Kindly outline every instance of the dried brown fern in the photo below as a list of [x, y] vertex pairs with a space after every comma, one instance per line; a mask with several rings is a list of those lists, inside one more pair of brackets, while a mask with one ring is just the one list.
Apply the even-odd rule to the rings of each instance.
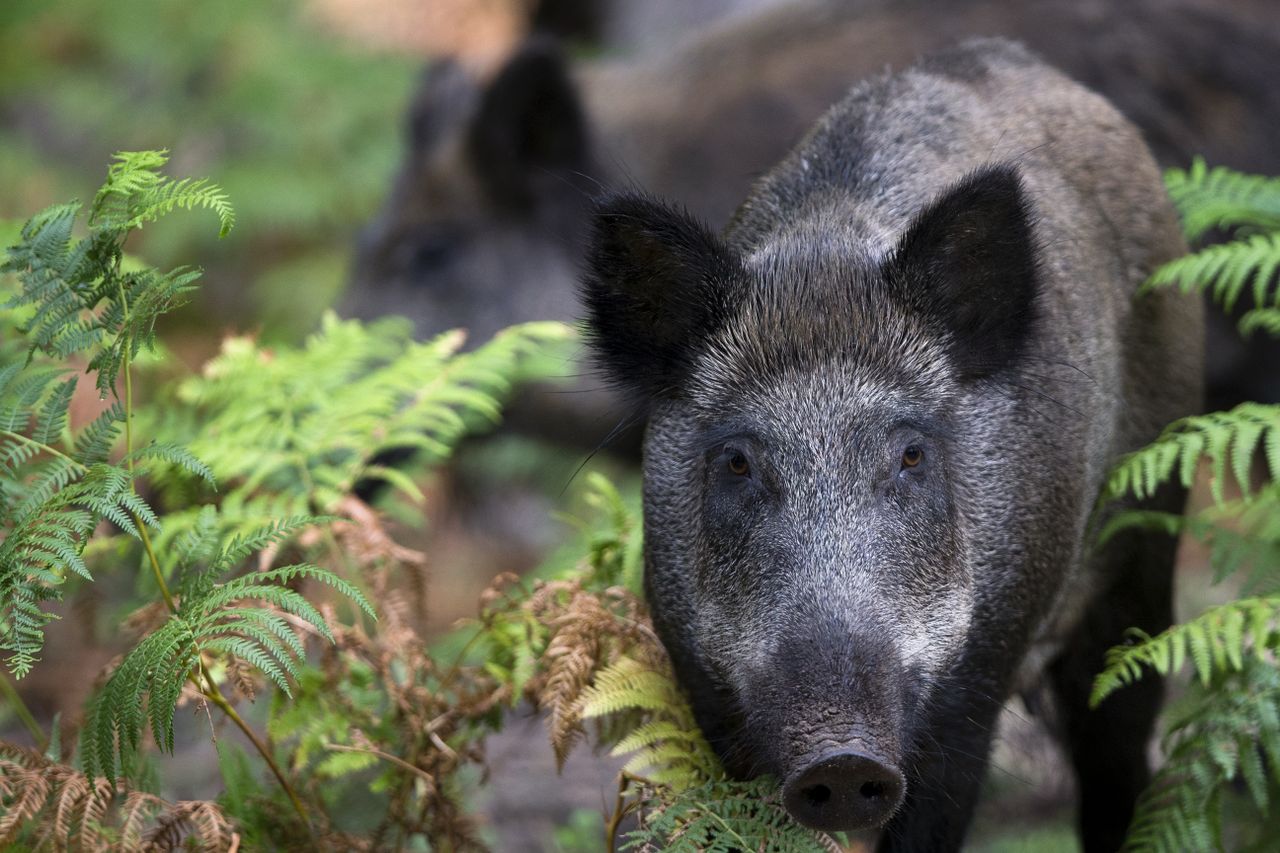
[[231, 823], [217, 804], [205, 801], [184, 801], [173, 804], [145, 792], [127, 790], [123, 783], [112, 784], [101, 778], [91, 780], [74, 768], [50, 760], [35, 751], [0, 740], [0, 845], [24, 845], [36, 850], [119, 851], [150, 851], [157, 853], [193, 846], [204, 851], [227, 851], [239, 843]]
[[552, 631], [543, 656], [540, 675], [531, 680], [527, 691], [536, 706], [546, 711], [550, 740], [560, 767], [572, 748], [585, 734], [582, 721], [582, 697], [598, 673], [616, 662], [624, 654], [640, 659], [665, 660], [665, 654], [648, 624], [641, 601], [624, 589], [613, 587], [598, 593], [583, 588], [580, 581], [547, 582], [535, 592], [528, 605], [538, 620]]

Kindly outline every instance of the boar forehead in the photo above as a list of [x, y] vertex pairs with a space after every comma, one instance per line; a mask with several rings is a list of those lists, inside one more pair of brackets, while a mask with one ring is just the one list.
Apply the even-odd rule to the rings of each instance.
[[842, 411], [895, 407], [908, 403], [912, 409], [937, 410], [944, 407], [960, 390], [943, 340], [891, 293], [866, 249], [827, 246], [819, 251], [770, 246], [752, 255], [740, 302], [727, 322], [704, 343], [702, 355], [689, 379], [689, 399], [708, 408], [707, 416], [734, 400], [759, 399], [777, 404], [806, 400]]

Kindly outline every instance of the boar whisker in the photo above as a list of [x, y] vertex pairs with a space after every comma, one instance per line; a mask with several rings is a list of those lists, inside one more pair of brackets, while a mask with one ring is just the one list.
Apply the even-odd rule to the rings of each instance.
[[1051, 365], [1065, 367], [1079, 374], [1097, 387], [1098, 381], [1091, 375], [1076, 365], [1066, 361], [1057, 360], [1025, 353], [1022, 358], [1029, 361], [1036, 361]]
[[641, 420], [643, 413], [635, 413], [620, 420], [597, 446], [585, 456], [564, 484], [559, 497], [563, 497], [567, 490], [576, 478], [597, 453], [609, 445], [611, 441]]
[[1080, 411], [1050, 395], [1028, 386], [1013, 382], [1008, 382], [1011, 386], [1035, 395], [1045, 400], [1053, 403], [1080, 417], [1084, 417]]

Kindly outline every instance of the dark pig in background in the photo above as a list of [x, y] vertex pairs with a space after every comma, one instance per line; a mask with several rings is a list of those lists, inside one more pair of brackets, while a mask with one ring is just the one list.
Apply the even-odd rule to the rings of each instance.
[[[1161, 165], [1186, 165], [1194, 155], [1245, 171], [1280, 174], [1280, 87], [1275, 86], [1275, 58], [1280, 55], [1280, 17], [1272, 0], [951, 0], [854, 0], [844, 3], [794, 5], [731, 21], [661, 54], [626, 60], [567, 63], [548, 41], [530, 42], [492, 79], [483, 84], [447, 62], [429, 70], [411, 108], [409, 152], [384, 209], [360, 239], [345, 308], [357, 315], [407, 314], [422, 336], [461, 326], [478, 342], [514, 321], [574, 317], [573, 288], [590, 199], [607, 186], [642, 185], [719, 227], [758, 175], [797, 141], [806, 127], [856, 81], [970, 35], [1007, 35], [1021, 40], [1069, 75], [1103, 94], [1140, 128]], [[616, 402], [592, 377], [584, 377], [576, 390], [528, 395], [510, 415], [518, 429], [594, 447], [619, 422]], [[1219, 407], [1244, 397], [1277, 398], [1277, 389], [1264, 385], [1275, 354], [1242, 348], [1228, 322], [1211, 327], [1210, 403]]]
[[[882, 828], [881, 850], [959, 850], [972, 815], [1000, 708], [1015, 689], [1048, 680], [1079, 785], [1081, 835], [1087, 851], [1116, 851], [1148, 775], [1146, 748], [1160, 700], [1159, 682], [1148, 678], [1090, 711], [1088, 690], [1105, 652], [1132, 625], [1154, 634], [1170, 624], [1174, 539], [1132, 531], [1099, 548], [1089, 545], [1090, 516], [1109, 465], [1200, 405], [1201, 303], [1169, 290], [1133, 299], [1149, 272], [1184, 251], [1174, 211], [1139, 132], [1104, 101], [1008, 41], [979, 39], [857, 86], [750, 193], [721, 237], [679, 208], [636, 193], [613, 196], [595, 212], [582, 287], [592, 341], [606, 372], [649, 414], [644, 456], [646, 598], [700, 725], [733, 774], [777, 776], [787, 810], [804, 824], [827, 831]], [[1172, 489], [1148, 504], [1179, 512], [1184, 496]]]

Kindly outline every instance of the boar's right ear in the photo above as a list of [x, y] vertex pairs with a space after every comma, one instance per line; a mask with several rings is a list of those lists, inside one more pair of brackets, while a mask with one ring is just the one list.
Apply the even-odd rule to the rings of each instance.
[[743, 278], [742, 268], [732, 251], [703, 224], [687, 213], [640, 195], [628, 194], [607, 199], [597, 205], [582, 280], [582, 298], [587, 311], [588, 338], [605, 371], [620, 386], [645, 404], [656, 397], [674, 397], [702, 342], [723, 325], [732, 308], [733, 295]]
[[948, 340], [954, 362], [965, 379], [980, 379], [1011, 363], [1022, 350], [1031, 330], [1036, 301], [1038, 269], [1031, 207], [1015, 167], [1003, 164], [974, 171], [925, 208], [912, 222], [889, 261], [890, 277], [907, 303], [915, 306], [935, 329]]

